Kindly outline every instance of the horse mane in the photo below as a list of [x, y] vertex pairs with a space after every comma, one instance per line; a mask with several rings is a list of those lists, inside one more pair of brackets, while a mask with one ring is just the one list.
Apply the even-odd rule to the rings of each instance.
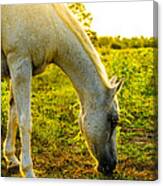
[[108, 79], [107, 74], [103, 65], [101, 62], [101, 61], [98, 54], [90, 40], [86, 33], [84, 31], [82, 27], [78, 21], [76, 20], [74, 16], [63, 3], [58, 3], [56, 4], [52, 4], [52, 5], [59, 16], [72, 32], [76, 35], [86, 52], [90, 58], [91, 60], [94, 64], [96, 68], [97, 72], [101, 78], [101, 79], [104, 83], [105, 86], [110, 87]]

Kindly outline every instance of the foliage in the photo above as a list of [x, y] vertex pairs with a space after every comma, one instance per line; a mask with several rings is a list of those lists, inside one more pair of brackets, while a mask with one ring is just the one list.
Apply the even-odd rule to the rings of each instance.
[[80, 22], [87, 34], [91, 40], [93, 44], [95, 44], [97, 40], [97, 33], [90, 28], [91, 26], [91, 25], [93, 18], [90, 12], [87, 11], [84, 4], [80, 3], [69, 3], [68, 6], [71, 11], [75, 16], [79, 22]]
[[[106, 68], [109, 77], [116, 75], [120, 78], [125, 78], [125, 83], [118, 97], [120, 108], [120, 121], [117, 130], [117, 138], [118, 158], [119, 162], [115, 172], [111, 178], [106, 177], [94, 170], [95, 163], [88, 151], [84, 142], [84, 138], [81, 134], [78, 124], [79, 105], [79, 101], [70, 81], [64, 73], [59, 68], [54, 65], [49, 66], [46, 71], [42, 74], [33, 78], [32, 87], [32, 114], [33, 122], [32, 145], [32, 156], [34, 164], [34, 169], [38, 177], [71, 178], [111, 179], [124, 179], [147, 180], [153, 180], [157, 178], [157, 108], [156, 75], [157, 59], [154, 54], [157, 53], [157, 49], [151, 48], [133, 48], [117, 50], [108, 48], [105, 44], [100, 47], [96, 47]], [[8, 117], [9, 84], [8, 81], [2, 81], [2, 144], [6, 134], [6, 125]], [[19, 144], [19, 139], [17, 135], [17, 144]], [[4, 174], [3, 166], [2, 168], [2, 174]], [[5, 163], [2, 160], [2, 165]]]
[[89, 28], [90, 28], [93, 18], [90, 12], [87, 11], [84, 4], [80, 3], [69, 3], [68, 6], [69, 8], [80, 22], [84, 28], [88, 29]]
[[[85, 30], [92, 42], [96, 47], [108, 47], [114, 49], [120, 49], [133, 48], [152, 47], [157, 48], [158, 44], [158, 42], [156, 38], [152, 37], [143, 37], [145, 36], [137, 37], [127, 38], [119, 36], [114, 37], [110, 36], [98, 36], [98, 35], [95, 31], [91, 29], [91, 24], [93, 20], [93, 18], [90, 12], [87, 11], [84, 4], [80, 3], [69, 3], [68, 6], [69, 8], [77, 19], [81, 24]], [[97, 45], [99, 46], [96, 46]]]
[[153, 37], [142, 37], [144, 36], [128, 38], [117, 36], [118, 37], [106, 36], [101, 36], [103, 37], [98, 37], [98, 47], [109, 47], [113, 49], [119, 49], [136, 48], [144, 48], [148, 47], [157, 48], [157, 39]]

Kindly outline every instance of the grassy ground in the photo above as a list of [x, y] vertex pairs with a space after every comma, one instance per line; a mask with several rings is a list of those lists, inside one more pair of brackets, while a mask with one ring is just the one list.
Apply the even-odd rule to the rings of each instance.
[[[112, 177], [108, 178], [95, 171], [95, 163], [89, 153], [79, 130], [78, 122], [79, 102], [74, 89], [69, 80], [58, 67], [52, 65], [42, 74], [33, 78], [32, 91], [32, 117], [33, 121], [32, 144], [32, 156], [34, 164], [34, 170], [37, 177], [62, 178], [110, 179], [149, 180], [153, 180], [157, 178], [157, 133], [156, 110], [157, 106], [155, 102], [157, 93], [154, 88], [155, 82], [155, 72], [156, 60], [153, 56], [157, 49], [147, 48], [116, 50], [112, 50], [105, 48], [98, 48], [102, 60], [107, 70], [109, 77], [116, 75], [120, 78], [125, 77], [125, 83], [123, 88], [118, 97], [121, 110], [121, 116], [119, 125], [117, 128], [117, 140], [118, 158], [119, 162], [115, 172]], [[6, 134], [6, 126], [8, 115], [9, 83], [5, 80], [2, 84], [2, 144]], [[7, 175], [5, 162], [2, 157], [2, 176], [20, 176], [15, 174]], [[20, 142], [19, 135], [17, 135], [17, 156], [20, 152]]]

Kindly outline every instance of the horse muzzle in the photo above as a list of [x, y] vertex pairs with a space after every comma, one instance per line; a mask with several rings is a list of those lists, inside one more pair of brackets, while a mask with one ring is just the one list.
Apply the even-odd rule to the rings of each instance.
[[114, 170], [116, 167], [117, 161], [114, 159], [110, 160], [112, 161], [106, 162], [104, 161], [100, 162], [97, 168], [98, 171], [102, 173], [106, 176], [111, 176], [112, 175]]

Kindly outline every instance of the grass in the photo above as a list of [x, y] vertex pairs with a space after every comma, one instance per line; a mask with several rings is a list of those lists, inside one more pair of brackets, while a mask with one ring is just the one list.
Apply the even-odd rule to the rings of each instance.
[[[80, 132], [78, 124], [79, 102], [75, 91], [70, 81], [64, 73], [59, 68], [54, 65], [50, 65], [43, 74], [33, 78], [32, 87], [32, 118], [33, 122], [32, 143], [32, 156], [34, 164], [34, 170], [37, 177], [60, 178], [101, 179], [153, 180], [157, 179], [157, 106], [156, 75], [157, 60], [154, 56], [158, 49], [149, 48], [127, 49], [115, 50], [104, 47], [100, 47], [98, 51], [110, 77], [115, 74], [120, 78], [125, 78], [125, 83], [121, 91], [118, 96], [121, 112], [121, 116], [119, 124], [117, 128], [117, 140], [118, 158], [119, 162], [115, 172], [112, 177], [108, 178], [95, 171], [95, 163], [90, 155], [84, 142], [84, 139]], [[2, 126], [2, 145], [5, 138], [6, 132], [6, 125], [8, 117], [9, 81], [2, 81], [2, 112], [1, 116]], [[19, 135], [17, 135], [17, 156], [20, 152], [20, 142]], [[2, 158], [2, 176], [7, 175], [5, 171], [5, 163]], [[12, 174], [9, 176], [20, 176]]]

